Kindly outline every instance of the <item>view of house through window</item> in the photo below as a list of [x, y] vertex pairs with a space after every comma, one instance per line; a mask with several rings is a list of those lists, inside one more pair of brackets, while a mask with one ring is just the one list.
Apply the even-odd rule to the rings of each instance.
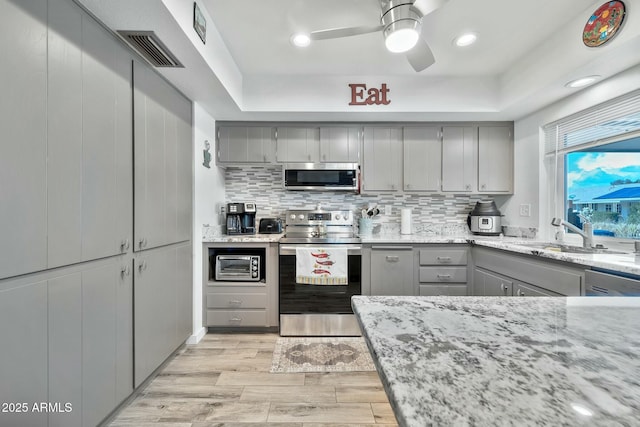
[[603, 145], [583, 150], [571, 152], [565, 155], [566, 220], [581, 228], [583, 220], [588, 220], [593, 223], [594, 235], [611, 236], [622, 238], [640, 239], [640, 137], [628, 140]]

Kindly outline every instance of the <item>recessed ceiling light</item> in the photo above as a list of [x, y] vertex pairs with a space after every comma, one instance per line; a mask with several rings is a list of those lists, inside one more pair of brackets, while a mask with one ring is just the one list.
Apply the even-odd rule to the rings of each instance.
[[591, 75], [593, 76], [588, 76], [576, 79], [569, 82], [565, 84], [566, 87], [571, 88], [578, 88], [586, 86], [594, 82], [600, 78], [602, 76], [596, 75]]
[[291, 43], [296, 46], [299, 47], [306, 47], [310, 45], [311, 40], [309, 35], [305, 33], [296, 33], [291, 36]]
[[468, 46], [476, 42], [477, 40], [477, 35], [474, 33], [466, 33], [459, 36], [454, 39], [454, 44], [459, 47], [463, 47]]

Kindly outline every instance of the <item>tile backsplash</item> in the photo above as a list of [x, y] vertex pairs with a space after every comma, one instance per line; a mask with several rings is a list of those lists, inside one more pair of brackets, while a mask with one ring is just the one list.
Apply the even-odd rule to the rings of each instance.
[[[400, 225], [400, 208], [412, 208], [412, 229], [413, 233], [442, 234], [458, 234], [467, 232], [466, 219], [476, 202], [486, 196], [476, 195], [430, 194], [426, 195], [398, 194], [358, 195], [360, 194], [333, 192], [311, 192], [287, 191], [282, 188], [282, 168], [277, 166], [271, 167], [228, 167], [225, 172], [226, 202], [255, 202], [257, 207], [257, 217], [283, 217], [287, 209], [313, 209], [318, 205], [327, 210], [349, 209], [353, 212], [355, 218], [359, 218], [361, 209], [372, 204], [377, 204], [381, 209], [381, 215], [375, 220], [377, 227], [373, 232], [398, 232]], [[384, 207], [391, 206], [391, 215], [384, 215]]]

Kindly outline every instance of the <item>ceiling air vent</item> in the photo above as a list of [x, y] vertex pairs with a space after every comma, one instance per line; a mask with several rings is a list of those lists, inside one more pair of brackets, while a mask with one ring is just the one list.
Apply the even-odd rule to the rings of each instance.
[[160, 40], [153, 31], [122, 31], [120, 30], [116, 32], [122, 37], [140, 54], [155, 67], [184, 67]]

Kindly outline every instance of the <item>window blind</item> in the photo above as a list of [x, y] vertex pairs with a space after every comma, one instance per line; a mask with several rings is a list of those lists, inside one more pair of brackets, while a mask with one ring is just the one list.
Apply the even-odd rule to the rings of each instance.
[[545, 138], [545, 153], [566, 152], [573, 151], [579, 148], [598, 145], [609, 142], [613, 139], [618, 139], [622, 136], [640, 132], [640, 90], [637, 90], [551, 123], [543, 127]]

